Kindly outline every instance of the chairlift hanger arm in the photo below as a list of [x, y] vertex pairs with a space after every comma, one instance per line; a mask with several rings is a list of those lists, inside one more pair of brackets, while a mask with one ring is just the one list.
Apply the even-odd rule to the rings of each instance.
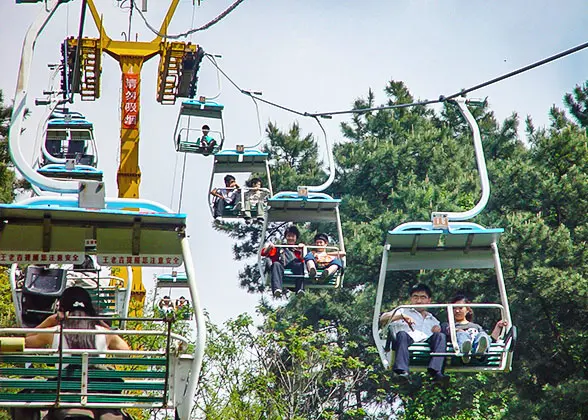
[[446, 217], [448, 221], [461, 221], [471, 219], [480, 213], [485, 207], [489, 199], [490, 193], [490, 187], [487, 168], [485, 160], [480, 131], [477, 122], [467, 106], [465, 98], [460, 98], [450, 101], [457, 105], [461, 114], [466, 120], [472, 132], [474, 148], [478, 170], [480, 180], [481, 196], [479, 201], [472, 209], [461, 212], [432, 212], [432, 218], [441, 216]]
[[47, 0], [46, 7], [41, 10], [34, 21], [29, 28], [23, 42], [23, 45], [12, 114], [9, 132], [9, 147], [11, 158], [19, 172], [32, 184], [36, 186], [42, 186], [43, 189], [54, 192], [63, 193], [78, 193], [79, 182], [69, 181], [57, 181], [43, 176], [34, 171], [31, 166], [27, 164], [20, 147], [20, 143], [22, 136], [22, 127], [28, 93], [29, 82], [35, 46], [37, 38], [41, 33], [59, 6], [63, 2], [60, 0]]

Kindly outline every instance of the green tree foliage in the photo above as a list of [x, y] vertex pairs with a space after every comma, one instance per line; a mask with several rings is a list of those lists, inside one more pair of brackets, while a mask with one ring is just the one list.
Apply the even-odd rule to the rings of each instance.
[[[491, 197], [485, 211], [474, 220], [482, 225], [506, 229], [499, 243], [514, 324], [519, 327], [519, 341], [512, 373], [504, 375], [454, 375], [450, 391], [435, 389], [425, 380], [422, 387], [400, 390], [389, 373], [382, 370], [371, 339], [371, 321], [382, 248], [386, 231], [406, 221], [429, 220], [431, 212], [469, 210], [480, 198], [480, 187], [469, 128], [455, 107], [447, 103], [439, 113], [422, 107], [356, 113], [341, 127], [345, 140], [334, 148], [338, 176], [329, 194], [342, 199], [341, 212], [348, 254], [345, 286], [342, 290], [308, 293], [303, 298], [293, 297], [285, 306], [266, 318], [263, 329], [270, 338], [275, 330], [269, 319], [312, 328], [315, 333], [326, 327], [338, 329], [336, 344], [343, 354], [365, 363], [365, 371], [347, 392], [355, 397], [352, 404], [334, 413], [343, 419], [355, 409], [367, 416], [384, 418], [393, 413], [411, 419], [439, 418], [450, 419], [522, 418], [531, 419], [562, 417], [577, 419], [585, 417], [586, 395], [587, 325], [588, 154], [586, 131], [586, 84], [565, 97], [565, 103], [578, 125], [556, 106], [550, 110], [551, 122], [547, 128], [535, 128], [529, 117], [526, 122], [527, 143], [520, 139], [519, 118], [515, 113], [500, 123], [486, 106], [471, 109], [481, 129], [491, 185]], [[272, 162], [272, 178], [276, 191], [291, 190], [312, 180], [323, 181], [326, 175], [320, 171], [320, 163], [310, 135], [302, 135], [296, 124], [287, 133], [270, 124], [267, 131]], [[493, 270], [474, 271], [447, 271], [428, 273], [401, 273], [388, 280], [384, 301], [390, 308], [406, 300], [408, 287], [419, 279], [433, 286], [436, 301], [443, 302], [460, 290], [478, 302], [496, 302], [499, 298]], [[257, 227], [239, 226], [230, 233], [237, 240], [234, 250], [239, 261], [255, 256], [260, 239]], [[392, 81], [385, 87], [386, 105], [412, 102], [414, 98], [402, 82]], [[240, 276], [241, 285], [256, 293], [265, 289], [254, 265], [246, 265]], [[357, 109], [376, 106], [374, 92], [353, 102]], [[479, 311], [476, 320], [490, 329], [497, 318]], [[305, 224], [302, 240], [308, 242], [313, 232], [330, 227]], [[264, 311], [273, 307], [263, 300]], [[278, 237], [282, 227], [273, 226]]]
[[341, 331], [325, 323], [315, 328], [307, 324], [303, 318], [293, 321], [280, 320], [273, 314], [269, 314], [262, 328], [254, 329], [251, 318], [245, 315], [226, 323], [222, 329], [210, 324], [206, 361], [197, 398], [197, 416], [209, 419], [249, 419], [253, 418], [302, 420], [310, 418], [317, 419], [328, 419], [337, 418], [336, 413], [346, 413], [347, 418], [363, 418], [364, 411], [354, 409], [356, 395], [353, 391], [356, 385], [368, 372], [365, 365], [358, 358], [349, 356], [337, 345], [337, 339]]

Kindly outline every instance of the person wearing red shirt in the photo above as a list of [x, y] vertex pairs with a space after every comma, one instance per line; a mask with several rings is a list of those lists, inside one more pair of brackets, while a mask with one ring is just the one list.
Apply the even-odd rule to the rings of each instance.
[[273, 243], [269, 242], [261, 251], [261, 255], [267, 257], [271, 262], [271, 274], [270, 274], [273, 296], [277, 298], [281, 297], [283, 293], [283, 279], [285, 267], [293, 271], [291, 272], [297, 276], [295, 291], [298, 293], [303, 293], [303, 284], [304, 262], [302, 251], [305, 244], [297, 244], [300, 233], [298, 229], [294, 226], [290, 226], [285, 232], [286, 245], [290, 245], [292, 247], [276, 247]]

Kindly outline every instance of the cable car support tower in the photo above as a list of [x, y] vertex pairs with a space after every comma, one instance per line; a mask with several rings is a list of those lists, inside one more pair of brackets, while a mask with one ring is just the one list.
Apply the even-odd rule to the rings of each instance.
[[[155, 56], [161, 56], [158, 70], [157, 101], [166, 105], [175, 103], [177, 97], [188, 97], [195, 89], [196, 74], [194, 70], [194, 62], [198, 46], [190, 43], [175, 41], [169, 41], [164, 37], [180, 0], [172, 0], [159, 30], [159, 34], [150, 42], [132, 41], [129, 33], [126, 40], [113, 40], [106, 33], [102, 18], [97, 9], [93, 0], [85, 0], [99, 33], [99, 38], [71, 37], [66, 40], [67, 59], [79, 51], [79, 82], [74, 88], [84, 101], [92, 101], [100, 97], [101, 53], [106, 53], [119, 63], [122, 75], [120, 141], [120, 162], [117, 174], [118, 198], [139, 198], [139, 189], [141, 178], [141, 171], [139, 165], [141, 72], [144, 63]], [[138, 316], [142, 313], [145, 296], [140, 267], [133, 267], [132, 294], [133, 308]], [[126, 270], [118, 266], [112, 273], [128, 281]]]

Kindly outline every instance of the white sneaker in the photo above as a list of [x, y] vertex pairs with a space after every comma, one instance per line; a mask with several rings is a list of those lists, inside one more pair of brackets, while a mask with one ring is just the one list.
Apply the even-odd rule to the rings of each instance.
[[282, 290], [280, 289], [276, 289], [273, 293], [274, 298], [281, 298], [283, 294]]
[[472, 348], [472, 341], [470, 340], [466, 340], [468, 341], [463, 342], [461, 346], [461, 351], [463, 354], [462, 359], [463, 363], [469, 363], [471, 359], [470, 353]]
[[489, 341], [487, 336], [486, 335], [482, 335], [479, 340], [478, 343], [475, 354], [476, 353], [477, 355], [481, 355], [485, 353], [489, 345]]

